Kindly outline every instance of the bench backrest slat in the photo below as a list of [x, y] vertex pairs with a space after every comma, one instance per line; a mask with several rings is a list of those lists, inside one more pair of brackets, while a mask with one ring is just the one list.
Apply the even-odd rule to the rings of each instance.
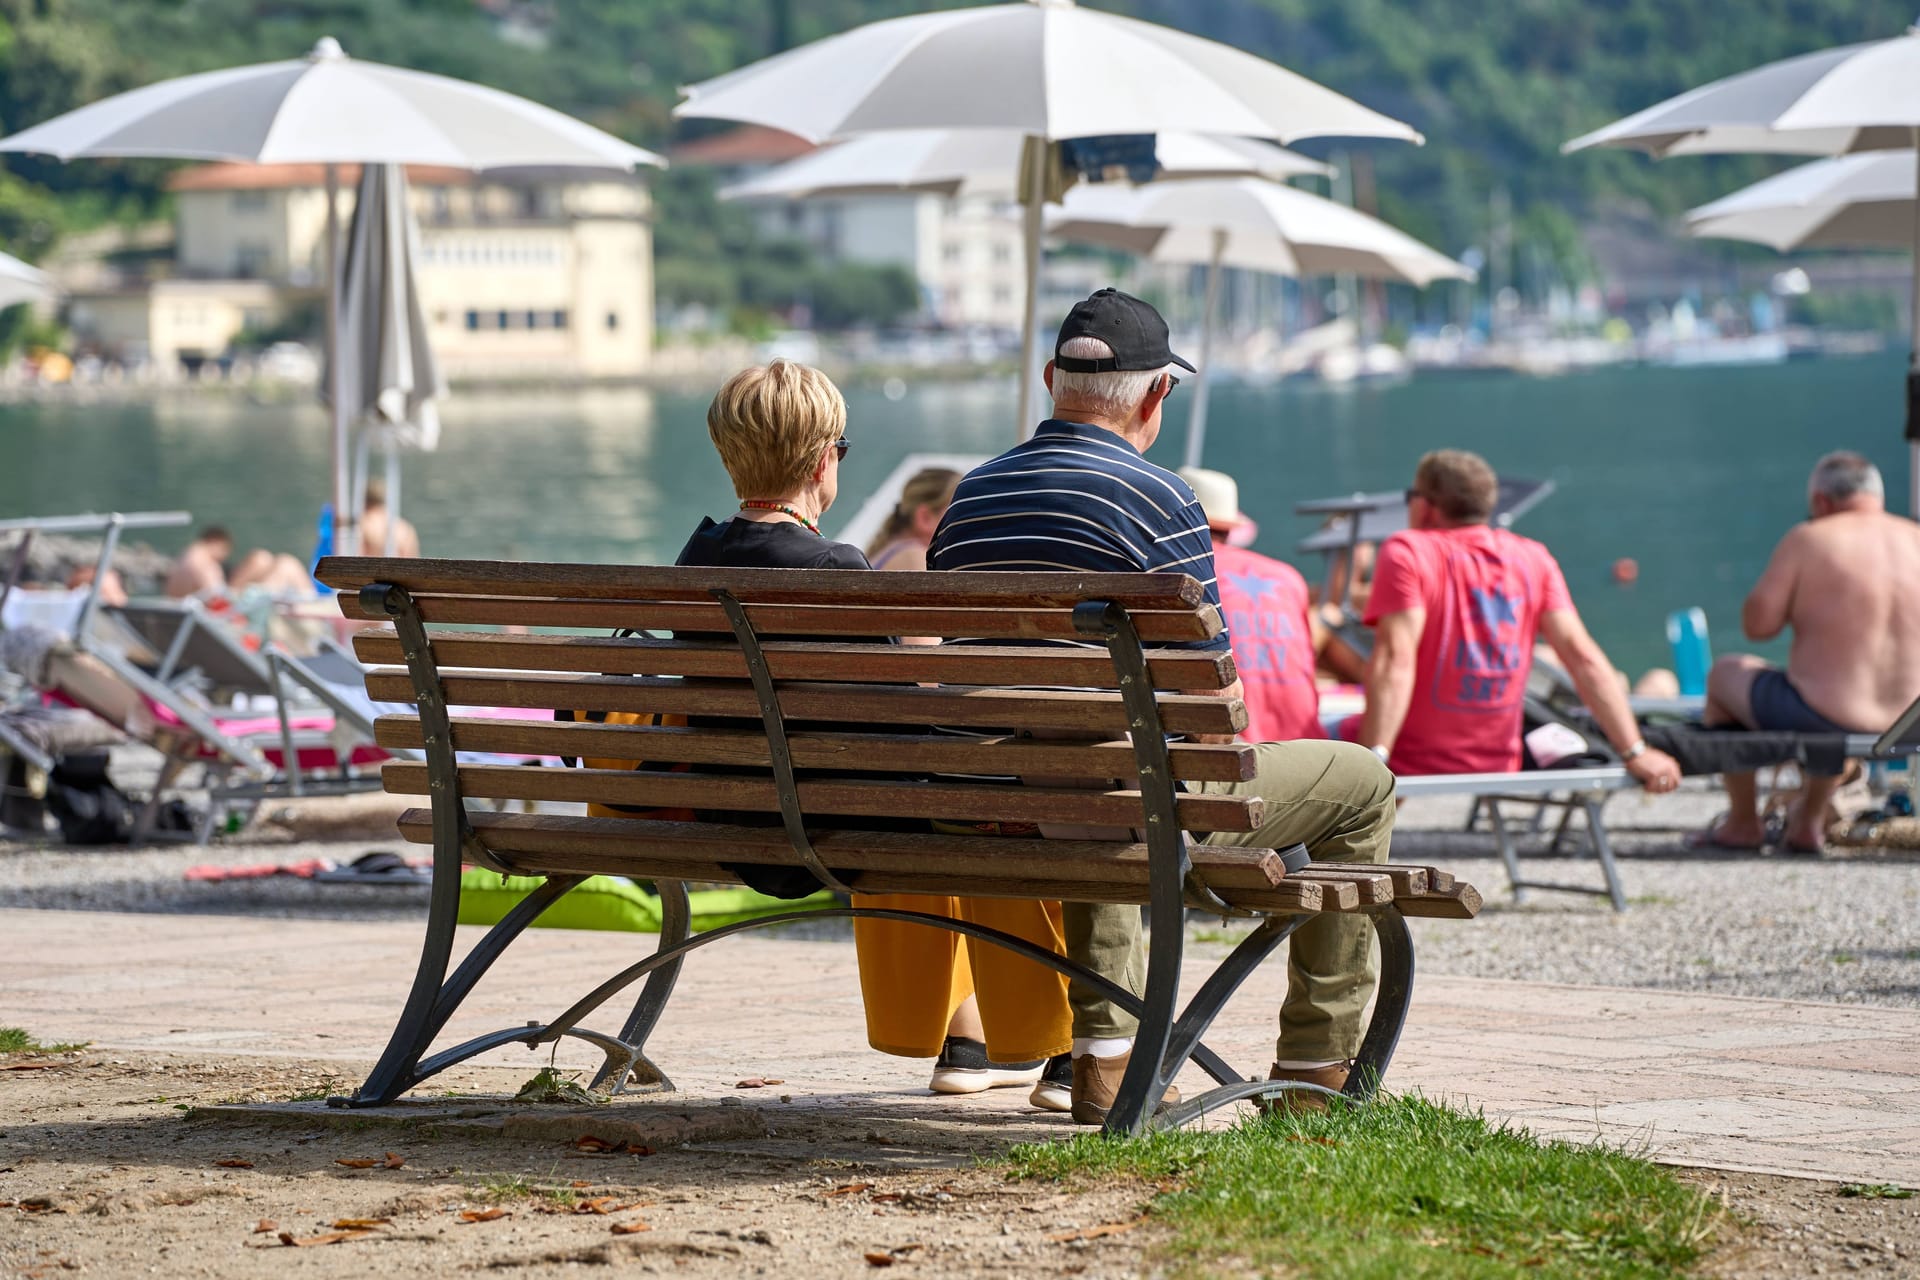
[[[1130, 720], [1118, 694], [946, 687], [928, 688], [851, 684], [805, 683], [783, 687], [779, 695], [783, 714], [794, 720], [995, 729], [1042, 729], [1116, 734], [1126, 732]], [[685, 681], [671, 678], [530, 674], [501, 677], [455, 673], [443, 675], [441, 682], [449, 705], [759, 718], [759, 706], [747, 682]], [[1184, 734], [1235, 734], [1247, 724], [1243, 702], [1200, 694], [1162, 696], [1158, 703], [1166, 731]], [[367, 676], [367, 691], [375, 701], [413, 701], [412, 679], [401, 671], [376, 670]]]
[[[1068, 610], [1035, 612], [1006, 608], [919, 608], [852, 603], [840, 606], [759, 604], [745, 608], [751, 623], [761, 634], [864, 637], [907, 634], [1011, 640], [1080, 640]], [[728, 631], [727, 616], [717, 603], [665, 602], [441, 596], [417, 597], [422, 619], [431, 624], [566, 627], [605, 631], [619, 629], [720, 633]], [[1131, 615], [1143, 641], [1152, 645], [1208, 640], [1223, 630], [1217, 609], [1205, 605], [1192, 611], [1142, 610]], [[386, 622], [386, 614], [365, 610], [355, 596], [338, 597], [343, 615], [352, 620]]]
[[[809, 814], [849, 817], [1045, 822], [1127, 828], [1140, 822], [1142, 811], [1139, 791], [890, 780], [799, 781], [800, 806]], [[781, 802], [772, 779], [650, 770], [563, 769], [552, 770], [496, 765], [461, 765], [457, 771], [462, 793], [476, 799], [594, 803], [645, 808], [691, 808], [778, 813]], [[1188, 793], [1177, 798], [1177, 818], [1183, 829], [1194, 831], [1247, 831], [1257, 826], [1263, 810], [1258, 799]], [[396, 761], [383, 766], [384, 785], [393, 794], [431, 795], [430, 771], [426, 763]]]
[[[1104, 648], [805, 643], [775, 641], [763, 645], [774, 680], [927, 682], [966, 685], [1040, 685], [1116, 688], [1118, 678]], [[444, 632], [432, 636], [435, 658], [442, 667], [745, 679], [745, 656], [732, 640], [700, 641], [581, 636], [544, 636]], [[1148, 671], [1156, 687], [1174, 690], [1221, 689], [1236, 678], [1230, 655], [1224, 651], [1157, 650], [1149, 652]], [[402, 643], [392, 631], [383, 629], [355, 636], [356, 656], [370, 665], [403, 663]]]
[[403, 587], [412, 594], [585, 599], [709, 601], [713, 587], [726, 587], [743, 603], [838, 605], [861, 596], [881, 596], [918, 607], [983, 607], [1023, 609], [1070, 608], [1089, 599], [1109, 600], [1127, 609], [1186, 609], [1204, 603], [1204, 591], [1196, 580], [1184, 574], [940, 573], [770, 569], [688, 569], [669, 567], [500, 562], [433, 559], [396, 560], [367, 557], [329, 557], [321, 562], [316, 577], [335, 590], [352, 591], [374, 581]]
[[[1119, 740], [1085, 744], [1001, 736], [978, 738], [923, 735], [796, 732], [789, 737], [796, 768], [869, 772], [936, 773], [1053, 778], [1132, 778], [1136, 762], [1130, 742]], [[765, 767], [770, 765], [767, 737], [761, 729], [654, 727], [459, 717], [452, 720], [453, 746], [460, 751]], [[1175, 777], [1183, 781], [1242, 781], [1253, 777], [1254, 755], [1251, 746], [1175, 743], [1169, 749]], [[375, 741], [384, 748], [422, 749], [426, 744], [417, 715], [383, 715], [375, 722]]]

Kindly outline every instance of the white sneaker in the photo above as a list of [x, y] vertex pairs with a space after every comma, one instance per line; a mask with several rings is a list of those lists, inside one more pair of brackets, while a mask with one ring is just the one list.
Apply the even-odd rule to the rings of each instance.
[[1042, 1060], [1020, 1063], [995, 1063], [988, 1060], [985, 1043], [967, 1038], [948, 1036], [944, 1041], [929, 1086], [932, 1092], [950, 1094], [971, 1094], [995, 1088], [1022, 1086], [1039, 1080], [1048, 1062]]
[[1063, 1113], [1072, 1110], [1072, 1067], [1071, 1054], [1060, 1054], [1048, 1060], [1030, 1095], [1030, 1104], [1039, 1109]]

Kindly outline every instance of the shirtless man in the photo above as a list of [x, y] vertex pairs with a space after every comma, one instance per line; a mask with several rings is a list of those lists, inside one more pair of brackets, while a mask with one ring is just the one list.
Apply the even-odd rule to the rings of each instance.
[[234, 551], [232, 535], [222, 526], [208, 526], [200, 531], [170, 569], [165, 582], [165, 593], [174, 599], [222, 593], [227, 585], [226, 563]]
[[[1727, 655], [1716, 661], [1709, 675], [1704, 723], [1812, 733], [1882, 733], [1920, 693], [1920, 599], [1912, 588], [1920, 579], [1920, 523], [1885, 512], [1883, 479], [1874, 465], [1858, 453], [1833, 452], [1819, 460], [1808, 482], [1809, 519], [1786, 534], [1743, 606], [1742, 627], [1750, 640], [1768, 641], [1790, 627], [1793, 635], [1785, 672], [1750, 654]], [[1731, 812], [1701, 839], [1710, 845], [1752, 849], [1764, 842], [1753, 773], [1724, 775]], [[1816, 854], [1822, 850], [1824, 815], [1839, 778], [1809, 775], [1790, 809], [1785, 837], [1789, 851]]]
[[372, 556], [384, 556], [389, 554], [386, 548], [390, 518], [392, 524], [394, 544], [391, 554], [397, 557], [418, 558], [421, 554], [417, 532], [410, 522], [402, 518], [390, 516], [386, 506], [386, 492], [384, 483], [375, 477], [367, 481], [363, 512], [359, 527], [361, 554]]

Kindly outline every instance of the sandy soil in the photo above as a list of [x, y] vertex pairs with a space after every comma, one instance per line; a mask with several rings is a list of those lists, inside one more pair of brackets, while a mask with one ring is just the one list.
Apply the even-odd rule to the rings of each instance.
[[[999, 1145], [991, 1128], [923, 1126], [847, 1112], [783, 1112], [773, 1089], [751, 1104], [769, 1120], [767, 1136], [669, 1147], [649, 1155], [590, 1153], [563, 1139], [485, 1137], [433, 1128], [193, 1115], [191, 1107], [316, 1096], [347, 1086], [334, 1064], [82, 1052], [53, 1058], [0, 1058], [0, 1217], [0, 1275], [45, 1278], [72, 1274], [198, 1276], [362, 1276], [377, 1270], [573, 1275], [585, 1263], [682, 1276], [859, 1276], [890, 1268], [922, 1276], [1143, 1276], [1162, 1229], [1141, 1214], [1157, 1189], [1136, 1183], [1071, 1188], [1010, 1182], [977, 1163]], [[1920, 1201], [1848, 1196], [1829, 1183], [1691, 1170], [1683, 1175], [1725, 1200], [1735, 1222], [1705, 1272], [1722, 1280], [1825, 1274], [1908, 1276], [1920, 1273]], [[471, 1067], [448, 1080], [451, 1090], [498, 1093], [518, 1084], [523, 1072]]]

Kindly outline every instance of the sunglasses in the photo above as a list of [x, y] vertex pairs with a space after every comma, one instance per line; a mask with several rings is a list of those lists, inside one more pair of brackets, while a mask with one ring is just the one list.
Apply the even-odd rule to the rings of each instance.
[[1410, 505], [1415, 498], [1424, 498], [1426, 496], [1416, 488], [1410, 487], [1404, 490], [1404, 499], [1406, 503]]
[[1181, 385], [1181, 379], [1175, 375], [1166, 374], [1167, 384], [1166, 394], [1169, 395]]
[[832, 446], [835, 452], [837, 461], [843, 461], [850, 448], [850, 440], [843, 436], [834, 442]]

